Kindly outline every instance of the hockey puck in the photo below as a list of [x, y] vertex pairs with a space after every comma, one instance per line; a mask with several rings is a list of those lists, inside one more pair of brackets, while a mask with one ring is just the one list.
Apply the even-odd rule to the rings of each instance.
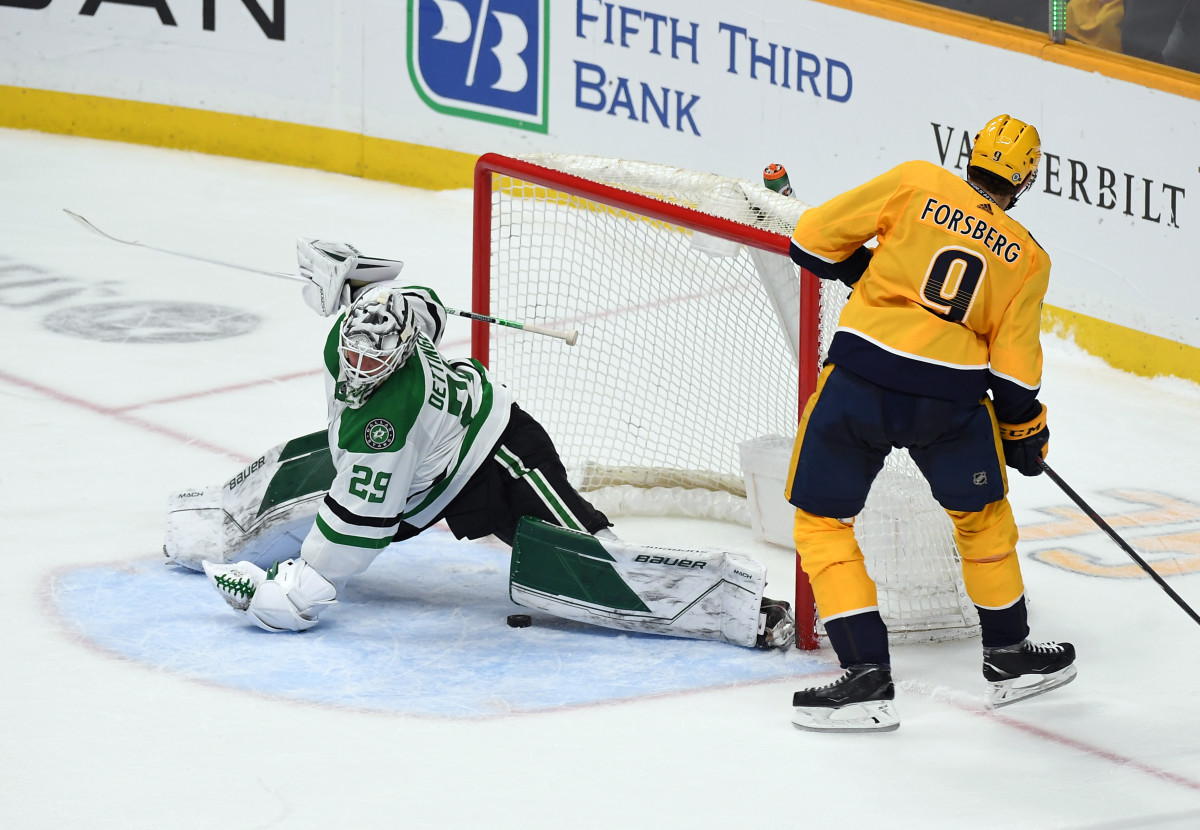
[[532, 624], [531, 616], [526, 614], [514, 614], [508, 616], [506, 621], [509, 627], [520, 628], [530, 627]]

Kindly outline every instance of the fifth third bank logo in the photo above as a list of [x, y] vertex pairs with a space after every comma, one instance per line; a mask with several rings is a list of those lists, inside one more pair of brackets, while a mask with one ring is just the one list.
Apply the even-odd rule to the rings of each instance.
[[495, 122], [546, 133], [546, 85], [548, 0], [409, 0], [408, 53], [409, 68], [416, 90], [432, 108], [445, 113]]

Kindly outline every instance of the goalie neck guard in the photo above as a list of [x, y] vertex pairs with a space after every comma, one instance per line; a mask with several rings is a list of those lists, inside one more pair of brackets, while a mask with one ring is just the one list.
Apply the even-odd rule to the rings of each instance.
[[346, 385], [346, 396], [353, 406], [359, 405], [389, 376], [402, 366], [415, 349], [417, 337], [415, 315], [404, 296], [398, 289], [381, 287], [368, 290], [351, 305], [339, 330], [339, 360], [341, 376]]

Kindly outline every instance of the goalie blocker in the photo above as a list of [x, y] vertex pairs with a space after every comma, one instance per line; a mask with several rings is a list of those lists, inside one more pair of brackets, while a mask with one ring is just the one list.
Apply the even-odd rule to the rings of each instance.
[[788, 604], [763, 598], [767, 569], [752, 557], [718, 550], [683, 550], [649, 547], [566, 529], [528, 517], [520, 521], [513, 548], [510, 573], [510, 597], [515, 603], [565, 618], [612, 628], [690, 638], [719, 640], [743, 646], [787, 648], [794, 641], [794, 621]]

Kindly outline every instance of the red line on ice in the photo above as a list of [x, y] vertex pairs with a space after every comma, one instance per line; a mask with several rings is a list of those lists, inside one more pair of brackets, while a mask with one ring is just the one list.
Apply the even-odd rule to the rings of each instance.
[[233, 459], [243, 464], [253, 459], [245, 455], [197, 438], [127, 414], [121, 409], [109, 408], [9, 374], [0, 370], [0, 381], [31, 390], [57, 402], [80, 408], [95, 414], [110, 418], [121, 423], [176, 440], [186, 445], [192, 446]]

